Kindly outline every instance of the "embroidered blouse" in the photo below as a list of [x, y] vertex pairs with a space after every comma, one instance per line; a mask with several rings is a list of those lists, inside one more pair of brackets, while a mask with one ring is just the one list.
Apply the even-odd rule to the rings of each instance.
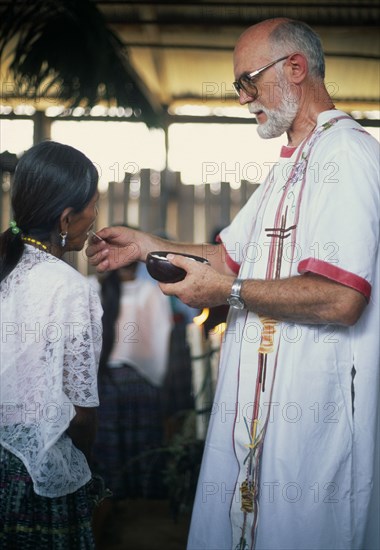
[[97, 387], [97, 369], [101, 346], [101, 306], [98, 296], [82, 275], [64, 262], [47, 253], [26, 244], [22, 258], [14, 270], [0, 283], [1, 301], [0, 427], [0, 444], [23, 461], [33, 482], [35, 492], [41, 496], [58, 497], [74, 492], [90, 480], [91, 473], [85, 456], [74, 444], [66, 432], [70, 422], [75, 415], [75, 406], [94, 407], [99, 405]]

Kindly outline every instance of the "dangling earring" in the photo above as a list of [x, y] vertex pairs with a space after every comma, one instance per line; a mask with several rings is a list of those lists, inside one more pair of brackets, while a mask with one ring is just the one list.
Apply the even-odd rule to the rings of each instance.
[[61, 232], [60, 234], [61, 240], [61, 244], [62, 248], [64, 248], [66, 244], [67, 232]]

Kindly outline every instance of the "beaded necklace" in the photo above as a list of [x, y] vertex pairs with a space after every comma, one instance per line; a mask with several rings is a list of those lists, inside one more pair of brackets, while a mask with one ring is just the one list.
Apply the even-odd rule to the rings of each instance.
[[34, 246], [40, 247], [42, 249], [46, 251], [48, 251], [48, 247], [41, 242], [33, 238], [27, 236], [23, 236], [22, 239], [22, 241], [32, 244]]

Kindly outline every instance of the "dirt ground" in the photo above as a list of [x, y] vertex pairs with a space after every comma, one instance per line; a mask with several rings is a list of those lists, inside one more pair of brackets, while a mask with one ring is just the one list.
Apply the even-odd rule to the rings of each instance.
[[[106, 517], [101, 530], [101, 535], [98, 535], [97, 550], [185, 550], [190, 520], [190, 514], [180, 516], [175, 523], [171, 514], [168, 500], [148, 500], [138, 499], [132, 500], [119, 501], [114, 509]], [[97, 526], [100, 530], [100, 520]]]

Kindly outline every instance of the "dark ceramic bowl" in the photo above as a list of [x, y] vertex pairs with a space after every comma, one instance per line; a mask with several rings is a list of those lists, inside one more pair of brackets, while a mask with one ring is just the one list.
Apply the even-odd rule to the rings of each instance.
[[183, 269], [173, 265], [167, 259], [167, 255], [170, 254], [182, 255], [195, 261], [199, 261], [203, 263], [209, 263], [205, 258], [193, 255], [162, 251], [155, 251], [147, 254], [146, 265], [147, 269], [152, 278], [160, 282], [169, 283], [173, 283], [178, 282], [184, 279], [186, 275], [186, 271]]

